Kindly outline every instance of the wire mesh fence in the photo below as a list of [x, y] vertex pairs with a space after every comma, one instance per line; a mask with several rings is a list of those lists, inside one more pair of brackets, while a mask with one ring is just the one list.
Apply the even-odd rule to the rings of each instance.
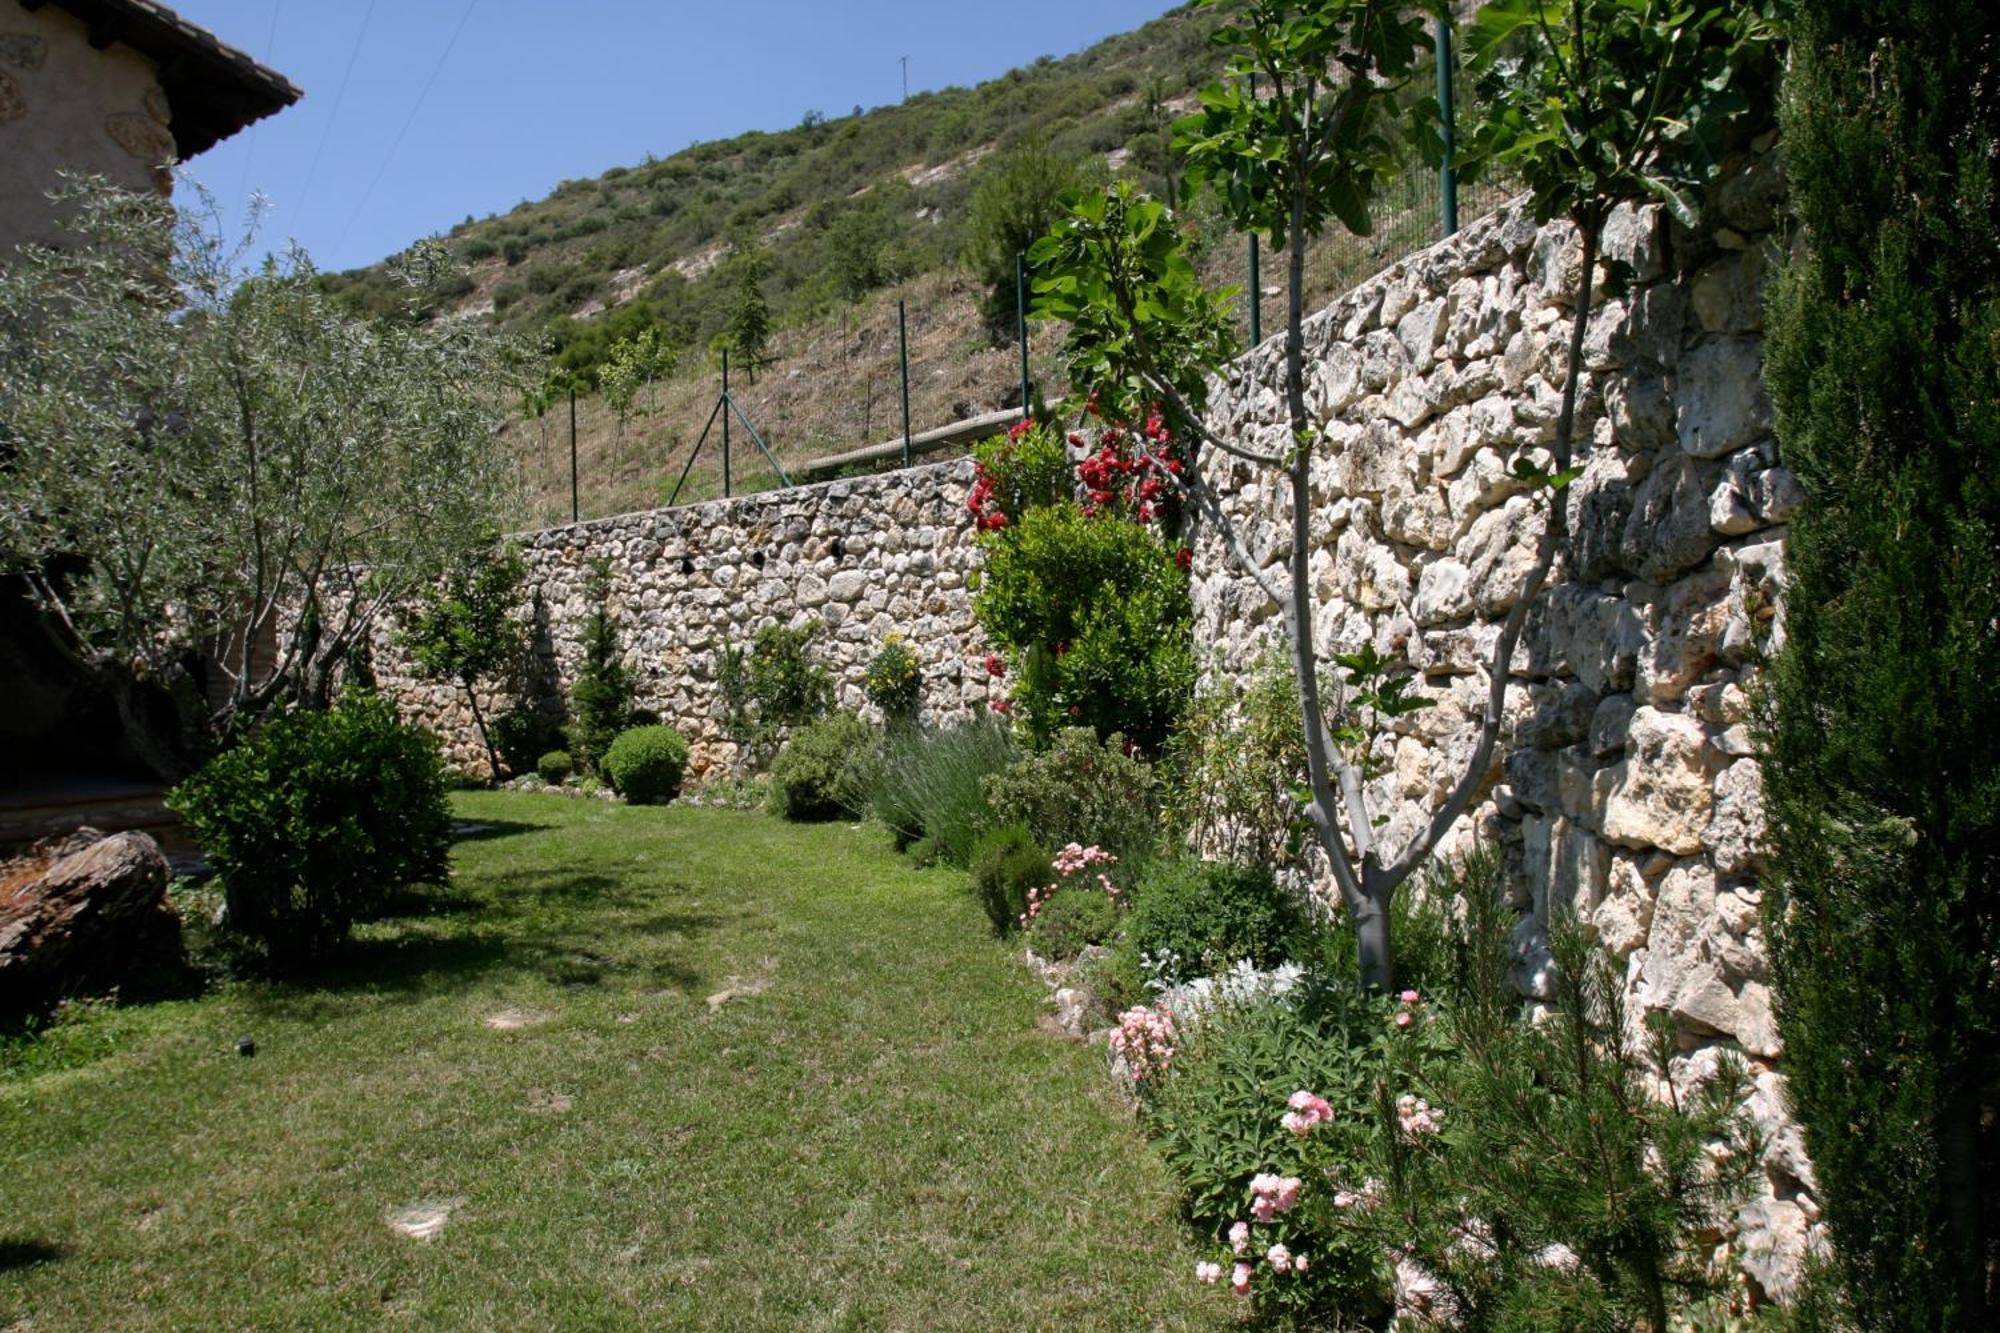
[[[524, 469], [536, 523], [568, 523], [573, 493], [582, 518], [724, 497], [931, 461], [970, 445], [966, 422], [993, 432], [1004, 429], [1023, 404], [1023, 361], [1031, 395], [1055, 401], [1069, 391], [1061, 369], [1062, 328], [1030, 321], [1023, 340], [1010, 318], [1003, 329], [989, 323], [985, 287], [963, 272], [933, 272], [903, 285], [901, 299], [885, 292], [806, 324], [775, 330], [764, 364], [732, 369], [725, 399], [719, 364], [658, 386], [650, 412], [613, 421], [599, 402], [581, 403], [574, 451], [561, 409], [525, 427], [538, 435]], [[1366, 237], [1333, 225], [1307, 246], [1302, 305], [1319, 309], [1365, 280], [1500, 206], [1515, 191], [1509, 182], [1454, 183], [1413, 154], [1379, 191]], [[1201, 237], [1197, 267], [1212, 285], [1236, 287], [1246, 344], [1257, 305], [1266, 337], [1281, 331], [1288, 279], [1287, 259], [1265, 249], [1253, 284], [1253, 238], [1229, 231], [1220, 215], [1196, 205], [1189, 219]], [[1464, 125], [1476, 94], [1469, 72], [1447, 51], [1452, 68], [1451, 97], [1440, 99]], [[1435, 84], [1427, 73], [1413, 81], [1411, 98], [1427, 94]], [[732, 444], [726, 462], [720, 434], [726, 422]], [[907, 454], [897, 445], [907, 431], [914, 448]]]

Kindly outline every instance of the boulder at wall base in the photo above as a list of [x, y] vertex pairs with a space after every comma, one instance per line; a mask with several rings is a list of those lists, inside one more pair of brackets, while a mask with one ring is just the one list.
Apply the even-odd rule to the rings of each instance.
[[55, 843], [42, 844], [11, 864], [0, 889], [0, 1018], [27, 1012], [75, 993], [119, 984], [137, 971], [173, 964], [181, 957], [180, 920], [165, 896], [169, 868], [155, 841], [145, 833], [127, 832], [108, 837], [86, 830]]

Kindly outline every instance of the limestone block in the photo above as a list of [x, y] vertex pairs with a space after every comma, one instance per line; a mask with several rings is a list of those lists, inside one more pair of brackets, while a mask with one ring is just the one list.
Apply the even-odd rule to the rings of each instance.
[[1600, 253], [1605, 260], [1624, 265], [1629, 270], [1628, 279], [1640, 283], [1649, 282], [1661, 275], [1665, 268], [1660, 206], [1656, 204], [1636, 205], [1627, 201], [1613, 209], [1603, 225], [1600, 238]]
[[[1722, 643], [1730, 615], [1730, 580], [1727, 573], [1711, 568], [1688, 576], [1650, 596], [1642, 614], [1648, 630], [1646, 645], [1638, 657], [1634, 691], [1642, 701], [1658, 704], [1679, 700], [1694, 682], [1713, 669], [1722, 658]], [[1627, 592], [1639, 601], [1637, 584]]]
[[1470, 594], [1475, 609], [1488, 616], [1501, 615], [1518, 600], [1535, 564], [1541, 530], [1546, 521], [1544, 510], [1530, 496], [1516, 495], [1500, 508], [1482, 515], [1471, 526], [1461, 548], [1470, 573]]
[[1437, 348], [1444, 335], [1449, 309], [1449, 302], [1442, 297], [1418, 303], [1396, 322], [1396, 335], [1402, 343], [1412, 368], [1419, 372], [1427, 370], [1432, 365]]
[[1715, 470], [1683, 455], [1668, 455], [1660, 460], [1633, 491], [1630, 512], [1624, 524], [1619, 550], [1621, 562], [1651, 583], [1665, 583], [1700, 564], [1714, 549], [1718, 541], [1710, 525], [1708, 495]]
[[1763, 307], [1770, 270], [1763, 247], [1753, 247], [1740, 252], [1726, 253], [1703, 268], [1693, 279], [1689, 292], [1689, 302], [1696, 326], [1706, 333], [1748, 333], [1763, 329]]
[[1683, 354], [1673, 380], [1677, 438], [1683, 452], [1698, 458], [1718, 458], [1770, 434], [1773, 421], [1772, 405], [1763, 385], [1761, 343], [1753, 337], [1725, 336], [1706, 340]]
[[1568, 307], [1573, 301], [1582, 267], [1581, 239], [1574, 225], [1565, 220], [1541, 226], [1534, 239], [1527, 260], [1527, 274], [1536, 294], [1544, 303]]
[[1626, 756], [1613, 768], [1602, 831], [1608, 841], [1631, 847], [1657, 847], [1686, 857], [1700, 851], [1713, 804], [1706, 738], [1699, 723], [1684, 715], [1642, 706], [1635, 711], [1627, 733]]
[[1653, 920], [1653, 888], [1641, 873], [1637, 861], [1628, 853], [1614, 850], [1609, 857], [1604, 897], [1588, 918], [1603, 945], [1621, 958], [1629, 957], [1646, 942]]
[[1713, 816], [1702, 835], [1719, 872], [1729, 875], [1751, 874], [1761, 866], [1766, 823], [1761, 766], [1755, 758], [1741, 758], [1722, 771], [1715, 780]]

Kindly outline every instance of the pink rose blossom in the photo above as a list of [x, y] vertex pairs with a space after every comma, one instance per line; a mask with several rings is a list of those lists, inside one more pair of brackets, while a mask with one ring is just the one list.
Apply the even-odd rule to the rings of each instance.
[[1260, 1223], [1268, 1223], [1276, 1214], [1278, 1210], [1273, 1200], [1267, 1197], [1258, 1197], [1251, 1203], [1251, 1211], [1256, 1221]]
[[1195, 1274], [1197, 1281], [1207, 1284], [1212, 1285], [1219, 1281], [1222, 1274], [1222, 1268], [1220, 1264], [1212, 1261], [1199, 1261], [1195, 1267]]
[[1399, 998], [1404, 1005], [1413, 1005], [1419, 1002], [1419, 994], [1417, 990], [1413, 989], [1405, 989], [1401, 994]]
[[1294, 1273], [1303, 1274], [1308, 1271], [1308, 1257], [1303, 1253], [1292, 1255], [1292, 1266]]
[[1407, 1028], [1413, 1023], [1413, 1016], [1407, 1011], [1400, 1011], [1394, 1017], [1394, 1023], [1399, 1028]]
[[1250, 1264], [1238, 1263], [1233, 1267], [1231, 1282], [1232, 1290], [1239, 1296], [1248, 1296], [1252, 1271]]
[[1249, 1241], [1249, 1224], [1242, 1221], [1236, 1221], [1231, 1227], [1228, 1234], [1231, 1247], [1233, 1253], [1240, 1256], [1247, 1252]]
[[1286, 1247], [1282, 1244], [1276, 1244], [1271, 1247], [1266, 1256], [1267, 1261], [1274, 1272], [1283, 1273], [1289, 1271], [1292, 1265], [1292, 1256]]

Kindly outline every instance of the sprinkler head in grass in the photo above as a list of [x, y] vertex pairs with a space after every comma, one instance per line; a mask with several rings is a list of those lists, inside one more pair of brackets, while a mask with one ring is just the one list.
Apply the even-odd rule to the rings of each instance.
[[246, 1058], [256, 1055], [256, 1041], [252, 1038], [246, 1036], [238, 1039], [236, 1043], [236, 1050], [239, 1055]]

